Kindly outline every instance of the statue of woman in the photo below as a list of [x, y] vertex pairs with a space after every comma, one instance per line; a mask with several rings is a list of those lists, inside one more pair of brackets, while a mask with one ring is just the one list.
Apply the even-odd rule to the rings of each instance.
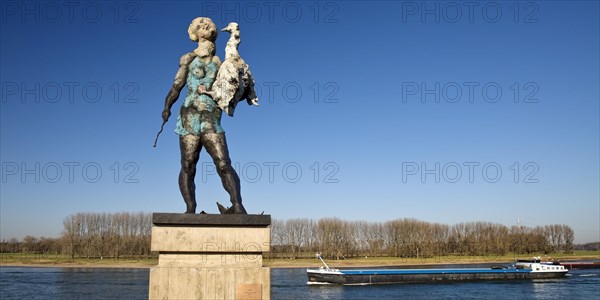
[[162, 116], [165, 123], [171, 115], [171, 108], [178, 98], [183, 86], [187, 84], [187, 94], [179, 114], [175, 132], [180, 135], [181, 169], [179, 176], [179, 187], [187, 207], [186, 213], [196, 213], [195, 184], [194, 180], [201, 150], [204, 147], [213, 160], [225, 190], [229, 193], [232, 206], [227, 210], [218, 205], [222, 213], [247, 214], [243, 206], [240, 191], [240, 179], [231, 164], [224, 131], [220, 124], [222, 111], [210, 95], [197, 93], [201, 84], [205, 90], [210, 91], [222, 61], [215, 54], [215, 41], [217, 37], [217, 28], [210, 18], [200, 17], [193, 20], [188, 29], [189, 38], [193, 41], [198, 42], [198, 47], [192, 52], [186, 54], [181, 57], [178, 70], [172, 87], [165, 100], [165, 106]]

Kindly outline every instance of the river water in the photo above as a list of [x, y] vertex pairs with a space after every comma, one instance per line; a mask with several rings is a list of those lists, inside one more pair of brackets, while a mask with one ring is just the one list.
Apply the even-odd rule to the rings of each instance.
[[[272, 299], [441, 299], [445, 298], [468, 299], [600, 299], [600, 269], [572, 270], [566, 277], [555, 279], [533, 280], [448, 283], [376, 285], [366, 286], [307, 285], [305, 269], [271, 269]], [[148, 291], [149, 269], [59, 268], [0, 267], [0, 299], [147, 299]]]

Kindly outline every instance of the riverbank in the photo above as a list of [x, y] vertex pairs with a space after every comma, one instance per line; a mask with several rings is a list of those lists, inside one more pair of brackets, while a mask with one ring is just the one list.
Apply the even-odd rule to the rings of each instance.
[[0, 267], [36, 267], [59, 268], [149, 268], [155, 266], [159, 260], [153, 260], [149, 262], [147, 261], [131, 261], [123, 262], [119, 261], [107, 263], [95, 261], [82, 262], [80, 261], [69, 262], [59, 261], [20, 261], [0, 262]]
[[[46, 256], [31, 254], [0, 254], [0, 267], [8, 266], [25, 267], [48, 267], [71, 268], [149, 268], [158, 264], [158, 259], [142, 259], [138, 260], [128, 259], [95, 259], [79, 258], [71, 259], [62, 255]], [[327, 259], [326, 262], [332, 267], [379, 267], [402, 266], [434, 265], [439, 264], [447, 265], [462, 264], [507, 263], [514, 261], [516, 256], [512, 254], [500, 256], [449, 256], [425, 258], [372, 257], [365, 257], [345, 259]], [[264, 266], [275, 268], [304, 268], [321, 266], [321, 262], [315, 258], [286, 259], [278, 258], [263, 258]], [[575, 261], [580, 260], [600, 260], [600, 251], [576, 251], [575, 254], [566, 254], [558, 253], [546, 255], [540, 255], [543, 260]], [[532, 257], [537, 255], [518, 255], [522, 258]]]

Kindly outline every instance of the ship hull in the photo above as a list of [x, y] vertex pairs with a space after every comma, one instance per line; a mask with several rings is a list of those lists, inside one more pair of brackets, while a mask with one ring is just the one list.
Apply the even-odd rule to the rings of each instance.
[[307, 269], [309, 283], [327, 283], [345, 285], [370, 284], [416, 283], [446, 282], [451, 281], [507, 280], [556, 278], [564, 276], [567, 272], [534, 272], [516, 269], [506, 270], [482, 269], [432, 270], [347, 270], [335, 272], [331, 272]]

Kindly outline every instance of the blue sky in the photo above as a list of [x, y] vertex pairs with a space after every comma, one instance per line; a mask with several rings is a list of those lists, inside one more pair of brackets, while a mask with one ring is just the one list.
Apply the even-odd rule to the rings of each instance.
[[[576, 243], [600, 240], [599, 149], [599, 2], [451, 2], [215, 2], [83, 2], [79, 3], [3, 1], [0, 21], [1, 143], [0, 238], [60, 235], [63, 217], [78, 212], [182, 212], [186, 209], [178, 190], [179, 152], [174, 117], [166, 126], [156, 149], [151, 146], [161, 122], [161, 112], [181, 56], [197, 46], [187, 38], [187, 28], [193, 17], [210, 16], [220, 29], [233, 20], [240, 24], [242, 43], [239, 50], [256, 78], [261, 107], [239, 106], [234, 117], [223, 116], [231, 157], [240, 175], [245, 207], [252, 213], [264, 212], [281, 219], [335, 217], [351, 220], [382, 221], [406, 217], [447, 224], [479, 220], [514, 225], [518, 218], [523, 225], [569, 224], [576, 232]], [[217, 201], [228, 202], [207, 153], [202, 152], [196, 184], [199, 208], [215, 214]], [[223, 59], [227, 33], [219, 34], [216, 53]], [[176, 116], [184, 95], [171, 111]]]

